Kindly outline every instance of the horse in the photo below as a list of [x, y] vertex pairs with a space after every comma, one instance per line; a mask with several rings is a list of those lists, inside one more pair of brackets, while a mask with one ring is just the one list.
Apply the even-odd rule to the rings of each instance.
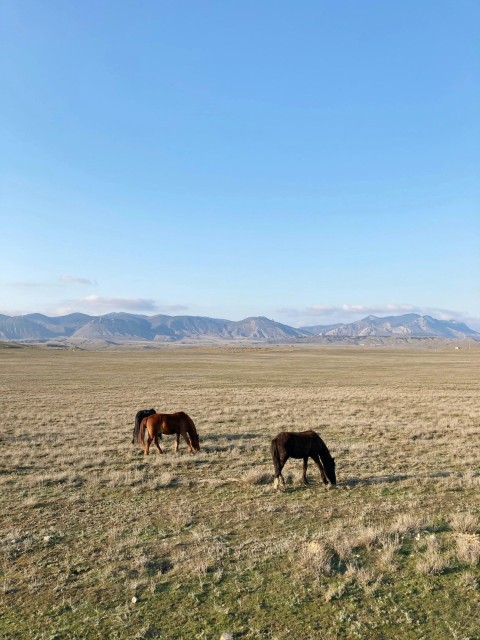
[[156, 410], [152, 408], [148, 410], [142, 410], [138, 411], [135, 417], [135, 426], [133, 430], [132, 444], [138, 444], [139, 442], [140, 425], [142, 420], [147, 417], [156, 413]]
[[[158, 441], [162, 437], [162, 433], [166, 435], [176, 434], [176, 445], [175, 452], [178, 452], [180, 435], [184, 438], [189, 448], [190, 453], [200, 450], [199, 437], [193, 420], [184, 412], [179, 412], [171, 414], [162, 414], [156, 413], [145, 418], [141, 421], [140, 428], [140, 441], [144, 446], [144, 454], [148, 456], [150, 446], [153, 441], [160, 454], [163, 453]], [[145, 443], [145, 432], [149, 434]]]
[[311, 430], [301, 432], [281, 432], [271, 441], [271, 450], [275, 473], [274, 486], [279, 490], [280, 478], [285, 488], [285, 481], [282, 474], [282, 469], [289, 458], [293, 458], [298, 459], [303, 458], [303, 484], [309, 484], [306, 475], [309, 457], [313, 460], [319, 469], [321, 474], [323, 483], [327, 485], [329, 481], [334, 486], [336, 485], [335, 462], [326, 445], [317, 433]]

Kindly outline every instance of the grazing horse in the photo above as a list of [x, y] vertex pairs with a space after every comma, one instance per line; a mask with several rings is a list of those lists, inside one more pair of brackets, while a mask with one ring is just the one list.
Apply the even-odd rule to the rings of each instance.
[[[158, 441], [162, 434], [168, 435], [172, 434], [176, 434], [176, 446], [175, 451], [178, 452], [180, 435], [184, 438], [191, 453], [200, 450], [199, 437], [193, 420], [184, 412], [179, 412], [172, 414], [162, 414], [156, 413], [145, 418], [141, 421], [140, 430], [140, 441], [144, 446], [144, 454], [148, 455], [150, 446], [153, 441], [159, 452], [163, 453]], [[146, 443], [145, 441], [145, 431], [148, 435]]]
[[151, 408], [153, 409], [147, 410], [142, 410], [138, 411], [135, 417], [135, 426], [133, 430], [132, 444], [139, 444], [140, 425], [142, 420], [147, 417], [156, 413], [155, 409]]
[[280, 432], [272, 441], [271, 446], [271, 450], [275, 472], [274, 486], [279, 490], [280, 478], [285, 487], [285, 481], [282, 474], [282, 470], [286, 462], [290, 458], [303, 458], [303, 483], [308, 484], [306, 474], [309, 456], [313, 460], [319, 469], [322, 477], [323, 482], [326, 486], [329, 481], [332, 485], [336, 485], [335, 462], [324, 442], [316, 432], [309, 430], [304, 432]]

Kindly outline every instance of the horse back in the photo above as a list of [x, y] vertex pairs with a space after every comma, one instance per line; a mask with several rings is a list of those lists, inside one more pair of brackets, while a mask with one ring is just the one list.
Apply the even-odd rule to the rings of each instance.
[[320, 437], [312, 430], [301, 432], [282, 432], [276, 436], [275, 440], [279, 448], [285, 456], [293, 458], [303, 458], [319, 454], [321, 443]]

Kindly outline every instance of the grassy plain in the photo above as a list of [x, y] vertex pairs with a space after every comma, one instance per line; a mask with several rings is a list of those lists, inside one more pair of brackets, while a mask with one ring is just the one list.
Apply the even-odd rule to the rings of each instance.
[[[0, 638], [50, 640], [111, 638], [218, 639], [223, 632], [236, 639], [444, 639], [479, 639], [479, 516], [480, 352], [280, 347], [251, 349], [178, 347], [149, 351], [60, 351], [30, 348], [0, 350], [1, 426], [0, 457], [1, 544], [0, 585]], [[285, 470], [290, 477], [286, 492], [273, 492], [269, 441], [278, 431], [317, 429], [336, 458], [339, 488], [326, 491], [313, 464], [308, 488], [300, 485], [301, 461], [288, 461]], [[167, 413], [184, 409], [196, 422], [201, 438], [202, 452], [189, 456], [184, 443], [175, 456], [173, 437], [162, 440], [167, 454], [146, 456], [130, 442], [135, 411], [152, 407]]]

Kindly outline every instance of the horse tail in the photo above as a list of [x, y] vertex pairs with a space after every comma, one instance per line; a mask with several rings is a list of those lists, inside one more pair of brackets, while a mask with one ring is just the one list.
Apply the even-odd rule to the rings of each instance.
[[139, 439], [141, 444], [144, 445], [145, 443], [145, 431], [148, 418], [144, 418], [141, 422], [140, 424], [139, 431]]
[[280, 452], [279, 452], [277, 436], [271, 441], [271, 450], [272, 458], [274, 466], [275, 474], [275, 478], [279, 477], [281, 473]]
[[135, 425], [133, 431], [132, 444], [137, 444], [139, 443], [140, 423], [140, 422], [137, 418], [135, 421]]
[[187, 428], [193, 448], [197, 450], [200, 450], [199, 438], [197, 430], [194, 422], [189, 415], [184, 412], [181, 412], [182, 417], [186, 420], [187, 424]]

